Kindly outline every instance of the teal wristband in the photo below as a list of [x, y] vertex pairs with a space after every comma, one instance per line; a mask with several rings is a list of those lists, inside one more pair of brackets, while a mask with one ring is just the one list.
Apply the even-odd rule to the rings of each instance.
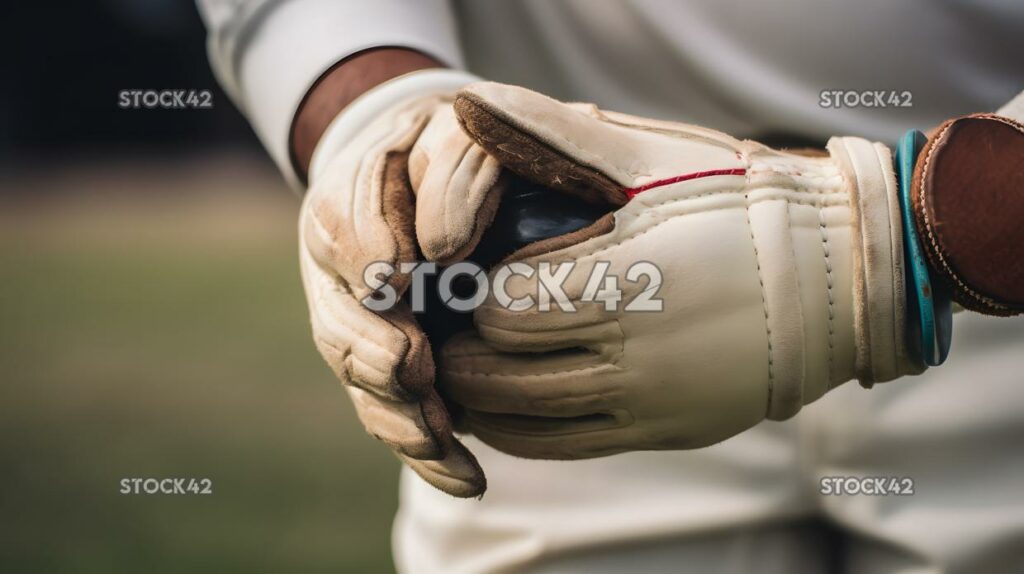
[[901, 139], [897, 147], [895, 158], [903, 229], [907, 310], [908, 341], [912, 355], [924, 366], [936, 366], [942, 364], [948, 355], [951, 342], [952, 316], [951, 293], [942, 281], [932, 281], [927, 262], [914, 222], [910, 193], [914, 167], [917, 157], [926, 142], [924, 134], [917, 130], [909, 130]]

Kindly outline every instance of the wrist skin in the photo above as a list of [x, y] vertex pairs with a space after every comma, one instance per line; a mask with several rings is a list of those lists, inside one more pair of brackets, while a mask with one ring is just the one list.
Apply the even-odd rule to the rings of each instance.
[[359, 52], [337, 63], [321, 76], [305, 96], [292, 122], [289, 147], [293, 165], [300, 178], [305, 182], [314, 149], [327, 127], [342, 110], [362, 94], [386, 81], [417, 70], [446, 67], [434, 58], [413, 50], [404, 48], [382, 47]]

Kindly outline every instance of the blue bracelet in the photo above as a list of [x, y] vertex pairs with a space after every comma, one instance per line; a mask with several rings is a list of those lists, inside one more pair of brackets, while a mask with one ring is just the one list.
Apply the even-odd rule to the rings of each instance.
[[910, 195], [914, 167], [917, 157], [926, 142], [924, 134], [917, 130], [910, 130], [900, 139], [895, 158], [903, 229], [906, 289], [908, 316], [908, 339], [912, 354], [925, 366], [937, 366], [943, 363], [948, 355], [951, 341], [952, 317], [951, 292], [941, 281], [932, 282], [926, 259], [915, 226]]

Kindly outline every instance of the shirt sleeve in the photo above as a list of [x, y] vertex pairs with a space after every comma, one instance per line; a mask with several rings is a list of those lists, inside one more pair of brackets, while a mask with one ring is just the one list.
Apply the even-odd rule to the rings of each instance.
[[248, 119], [259, 138], [291, 185], [301, 187], [289, 155], [289, 136], [292, 120], [304, 96], [317, 79], [339, 60], [365, 49], [384, 46], [405, 47], [421, 51], [455, 69], [463, 66], [452, 9], [447, 0], [196, 0], [208, 32], [208, 54], [215, 76], [234, 103]]

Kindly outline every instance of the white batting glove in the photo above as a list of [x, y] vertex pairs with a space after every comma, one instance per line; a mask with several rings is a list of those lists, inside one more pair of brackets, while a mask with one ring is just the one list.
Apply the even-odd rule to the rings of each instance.
[[[692, 448], [716, 443], [765, 419], [786, 419], [836, 386], [855, 378], [868, 385], [920, 371], [905, 345], [904, 280], [901, 224], [890, 150], [859, 138], [833, 137], [823, 158], [782, 152], [704, 128], [601, 111], [592, 106], [563, 104], [525, 89], [484, 82], [466, 87], [456, 99], [455, 110], [470, 136], [512, 171], [543, 185], [607, 204], [618, 210], [586, 229], [525, 247], [508, 259], [537, 269], [541, 263], [575, 262], [563, 286], [573, 313], [557, 306], [510, 310], [491, 297], [475, 314], [478, 335], [464, 335], [445, 346], [440, 377], [453, 399], [466, 407], [469, 426], [480, 439], [508, 453], [533, 458], [577, 459], [634, 450]], [[586, 286], [596, 267], [608, 265], [604, 275], [618, 277], [623, 301], [612, 311]], [[527, 278], [514, 274], [505, 286], [510, 299], [538, 297], [538, 274]], [[656, 290], [664, 308], [659, 312], [630, 312], [625, 305]], [[652, 262], [660, 271], [658, 285], [628, 271], [638, 261]]]
[[[451, 108], [454, 90], [475, 79], [461, 72], [431, 70], [418, 72], [391, 81], [358, 98], [334, 120], [319, 143], [311, 162], [309, 190], [302, 206], [300, 220], [300, 261], [316, 346], [351, 394], [357, 413], [369, 433], [383, 441], [428, 482], [457, 497], [478, 496], [486, 487], [484, 476], [473, 455], [453, 437], [451, 419], [434, 386], [435, 370], [429, 343], [405, 304], [377, 314], [360, 303], [372, 292], [363, 276], [370, 263], [386, 262], [396, 266], [417, 260], [417, 245], [429, 260], [444, 262], [459, 259], [472, 250], [497, 207], [499, 164], [471, 141], [459, 127]], [[387, 279], [399, 295], [408, 287], [409, 276], [399, 273]]]

